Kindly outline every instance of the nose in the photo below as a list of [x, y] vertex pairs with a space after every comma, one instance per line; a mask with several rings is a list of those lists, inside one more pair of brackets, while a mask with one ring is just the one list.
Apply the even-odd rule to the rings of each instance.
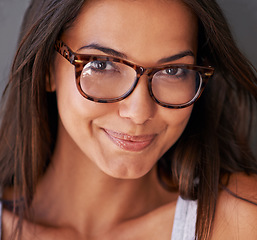
[[141, 76], [137, 85], [133, 92], [125, 99], [120, 102], [119, 103], [119, 114], [122, 118], [126, 118], [131, 120], [134, 124], [140, 125], [143, 124], [149, 120], [153, 118], [157, 108], [157, 104], [154, 102], [149, 93], [148, 86], [147, 75], [142, 75], [144, 76]]

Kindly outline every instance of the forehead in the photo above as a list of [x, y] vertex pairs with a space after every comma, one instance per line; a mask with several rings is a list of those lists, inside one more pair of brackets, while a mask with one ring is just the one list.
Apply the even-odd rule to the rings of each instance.
[[170, 54], [175, 53], [180, 49], [185, 50], [192, 48], [189, 50], [195, 50], [197, 43], [197, 18], [185, 4], [177, 0], [97, 0], [91, 1], [85, 4], [80, 13], [77, 17], [72, 26], [64, 33], [63, 38], [71, 46], [74, 51], [87, 44], [95, 43], [114, 48], [125, 53], [132, 58], [137, 58], [137, 56], [133, 56], [135, 51], [140, 55], [147, 55], [148, 52], [150, 56], [163, 55], [167, 50]]

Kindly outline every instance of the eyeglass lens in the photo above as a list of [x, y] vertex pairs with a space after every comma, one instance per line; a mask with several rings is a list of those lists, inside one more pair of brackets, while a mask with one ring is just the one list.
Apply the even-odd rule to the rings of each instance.
[[[131, 67], [122, 63], [110, 61], [93, 61], [86, 64], [83, 69], [80, 76], [80, 86], [82, 91], [87, 95], [94, 98], [103, 99], [111, 99], [119, 97], [130, 91], [133, 87], [137, 78], [137, 72]], [[156, 99], [167, 104], [183, 104], [188, 102], [195, 98], [200, 90], [201, 86], [201, 76], [197, 71], [179, 67], [172, 68], [168, 68], [157, 71], [152, 77], [151, 84], [152, 92]]]

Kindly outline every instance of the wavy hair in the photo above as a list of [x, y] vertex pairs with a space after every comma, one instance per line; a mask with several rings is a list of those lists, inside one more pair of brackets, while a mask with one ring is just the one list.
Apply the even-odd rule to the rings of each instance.
[[[254, 113], [256, 109], [257, 91], [257, 80], [253, 67], [237, 48], [221, 10], [215, 0], [182, 0], [198, 17], [199, 22], [198, 65], [212, 65], [215, 69], [215, 73], [200, 99], [195, 105], [187, 127], [179, 140], [158, 162], [158, 171], [160, 182], [169, 190], [179, 190], [181, 196], [186, 199], [198, 199], [198, 206], [196, 230], [196, 235], [199, 240], [207, 240], [210, 236], [221, 179], [235, 172], [244, 172], [248, 174], [257, 173], [257, 164], [250, 147], [250, 132]], [[54, 44], [56, 39], [74, 22], [86, 0], [33, 0], [26, 13], [21, 30], [18, 48], [12, 67], [8, 84], [4, 92], [1, 111], [0, 144], [0, 183], [2, 187], [14, 187], [15, 198], [22, 196], [22, 202], [13, 201], [13, 207], [20, 219], [16, 230], [21, 230], [22, 219], [26, 215], [33, 198], [39, 177], [43, 175], [47, 167], [54, 149], [56, 138], [58, 113], [55, 93], [47, 93], [46, 88], [46, 82], [50, 75], [50, 69], [54, 56]]]

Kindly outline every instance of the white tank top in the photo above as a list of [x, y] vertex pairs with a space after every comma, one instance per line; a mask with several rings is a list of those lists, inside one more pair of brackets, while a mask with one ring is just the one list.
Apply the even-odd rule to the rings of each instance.
[[185, 200], [183, 200], [180, 196], [177, 201], [174, 219], [172, 234], [171, 240], [194, 240], [195, 238], [195, 230], [197, 211], [197, 201]]

